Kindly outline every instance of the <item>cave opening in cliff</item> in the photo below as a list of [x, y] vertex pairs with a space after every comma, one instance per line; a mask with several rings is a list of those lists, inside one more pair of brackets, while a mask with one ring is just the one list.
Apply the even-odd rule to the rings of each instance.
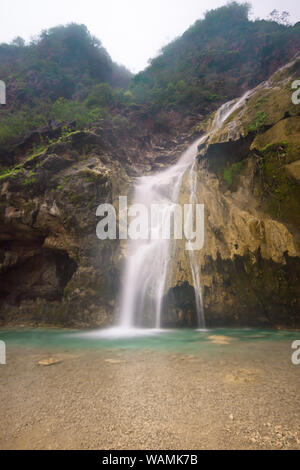
[[64, 289], [77, 269], [77, 264], [65, 251], [55, 250], [41, 249], [36, 252], [31, 257], [23, 259], [3, 272], [0, 277], [0, 299], [14, 305], [18, 305], [23, 301], [29, 300], [44, 299], [48, 301], [59, 301], [63, 298]]
[[163, 300], [162, 319], [162, 326], [165, 328], [196, 328], [198, 325], [198, 320], [196, 302], [195, 288], [187, 282], [182, 282], [171, 288], [169, 290]]

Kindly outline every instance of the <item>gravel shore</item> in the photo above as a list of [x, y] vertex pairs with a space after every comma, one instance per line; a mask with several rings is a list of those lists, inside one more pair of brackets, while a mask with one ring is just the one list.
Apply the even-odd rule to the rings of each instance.
[[0, 449], [147, 449], [151, 450], [202, 449], [300, 449], [300, 406], [299, 402], [300, 366], [294, 366], [291, 362], [291, 344], [285, 341], [272, 343], [261, 341], [257, 347], [249, 344], [230, 346], [223, 344], [215, 344], [215, 354], [188, 354], [169, 351], [112, 349], [92, 350], [59, 350], [12, 347], [8, 350], [7, 365], [0, 367], [1, 380], [0, 389]]

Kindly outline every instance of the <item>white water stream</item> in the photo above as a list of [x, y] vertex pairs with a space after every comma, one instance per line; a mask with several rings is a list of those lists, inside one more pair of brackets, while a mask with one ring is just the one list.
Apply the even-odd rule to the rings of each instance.
[[[140, 328], [144, 326], [145, 316], [147, 320], [147, 326], [157, 329], [161, 328], [163, 298], [166, 292], [166, 284], [172, 260], [172, 240], [162, 239], [134, 240], [128, 241], [126, 263], [123, 275], [123, 287], [120, 299], [120, 311], [119, 330], [127, 331], [133, 328]], [[150, 209], [152, 204], [165, 204], [170, 205], [179, 203], [183, 180], [187, 176], [191, 204], [197, 204], [197, 187], [198, 183], [196, 165], [197, 148], [210, 135], [204, 135], [191, 144], [189, 148], [184, 152], [176, 164], [156, 174], [137, 178], [134, 190], [133, 204], [142, 204]], [[205, 321], [201, 287], [201, 277], [199, 267], [196, 260], [194, 251], [188, 251], [189, 259], [195, 294], [195, 302], [197, 310], [198, 328], [205, 328]], [[210, 134], [214, 133], [231, 114], [244, 103], [249, 93], [246, 93], [242, 98], [225, 103], [216, 113]], [[157, 224], [162, 224], [164, 220], [160, 220]]]

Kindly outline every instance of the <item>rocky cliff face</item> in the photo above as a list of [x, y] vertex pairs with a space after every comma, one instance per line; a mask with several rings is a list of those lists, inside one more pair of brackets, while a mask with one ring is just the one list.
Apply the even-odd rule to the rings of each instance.
[[57, 142], [41, 153], [28, 157], [16, 168], [1, 178], [1, 272], [0, 293], [2, 304], [2, 320], [8, 320], [41, 322], [62, 324], [87, 323], [100, 323], [106, 319], [111, 308], [113, 285], [117, 280], [118, 274], [115, 259], [118, 251], [113, 243], [98, 243], [95, 236], [96, 208], [101, 202], [112, 201], [115, 197], [128, 182], [128, 177], [119, 162], [113, 160], [111, 154], [103, 152], [103, 146], [96, 135], [91, 133], [74, 133]]
[[[208, 325], [223, 325], [228, 324], [300, 327], [300, 302], [299, 295], [300, 265], [299, 225], [300, 209], [299, 167], [300, 147], [300, 106], [292, 104], [292, 83], [300, 74], [300, 59], [298, 58], [251, 92], [244, 105], [226, 120], [219, 130], [200, 147], [198, 159], [198, 202], [205, 204], [205, 247], [196, 254], [201, 269], [204, 304]], [[186, 287], [192, 284], [187, 253], [180, 249], [176, 256], [177, 266], [173, 282], [175, 297], [170, 290], [168, 297], [174, 300], [168, 313], [179, 309], [189, 316], [193, 307], [192, 293]], [[211, 116], [195, 130], [205, 132], [211, 128], [215, 116]], [[182, 296], [177, 295], [181, 288]]]
[[[14, 162], [14, 166], [4, 171], [0, 176], [0, 319], [4, 323], [56, 324], [70, 326], [104, 325], [112, 322], [119, 288], [119, 278], [122, 261], [121, 249], [118, 240], [99, 241], [96, 236], [96, 226], [99, 221], [95, 214], [99, 204], [106, 203], [117, 204], [119, 195], [129, 195], [132, 187], [132, 177], [171, 163], [181, 153], [186, 137], [177, 137], [157, 131], [153, 136], [148, 130], [152, 123], [141, 122], [137, 131], [130, 134], [121, 132], [102, 123], [89, 130], [71, 132], [58, 127], [44, 128], [26, 137], [11, 152], [7, 159]], [[174, 126], [178, 126], [178, 116], [173, 115]]]
[[[118, 195], [130, 194], [133, 176], [170, 163], [182, 150], [185, 139], [168, 141], [145, 136], [138, 141], [128, 136], [105, 135], [96, 128], [85, 132], [74, 132], [62, 135], [41, 151], [18, 157], [15, 167], [0, 176], [0, 282], [1, 322], [46, 323], [65, 325], [107, 325], [113, 322], [123, 256], [119, 241], [99, 241], [96, 237], [96, 207], [103, 202], [116, 203]], [[206, 318], [209, 325], [231, 324], [300, 327], [299, 285], [300, 267], [299, 251], [299, 187], [300, 109], [291, 102], [291, 82], [300, 76], [300, 62], [299, 58], [275, 74], [272, 78], [255, 89], [244, 106], [231, 115], [213, 138], [208, 140], [198, 151], [198, 201], [205, 204], [205, 246], [196, 256], [200, 267]], [[194, 296], [186, 252], [178, 247], [174, 257], [172, 286], [166, 296], [164, 321], [166, 325], [188, 325], [193, 323]], [[208, 131], [214, 119], [212, 114], [195, 129], [195, 134]], [[189, 197], [186, 188], [182, 199]]]

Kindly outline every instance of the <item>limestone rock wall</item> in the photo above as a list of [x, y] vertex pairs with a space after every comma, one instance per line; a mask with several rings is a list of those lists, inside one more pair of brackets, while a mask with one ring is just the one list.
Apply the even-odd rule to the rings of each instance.
[[[300, 327], [300, 262], [299, 225], [300, 203], [299, 181], [296, 170], [300, 161], [300, 106], [291, 103], [291, 85], [300, 73], [300, 59], [298, 58], [275, 74], [270, 80], [253, 90], [245, 104], [228, 118], [218, 131], [199, 148], [198, 165], [198, 202], [205, 204], [205, 245], [196, 255], [201, 272], [204, 306], [208, 325], [256, 325], [286, 327]], [[173, 271], [172, 289], [181, 287], [186, 292], [186, 283], [192, 284], [188, 253], [180, 245], [174, 260], [176, 267]], [[212, 115], [196, 130], [205, 132], [210, 129], [215, 119]], [[173, 310], [182, 311], [182, 305], [172, 305]], [[187, 295], [186, 306], [190, 303]], [[186, 183], [185, 192], [189, 190]], [[187, 307], [186, 315], [190, 315]]]

